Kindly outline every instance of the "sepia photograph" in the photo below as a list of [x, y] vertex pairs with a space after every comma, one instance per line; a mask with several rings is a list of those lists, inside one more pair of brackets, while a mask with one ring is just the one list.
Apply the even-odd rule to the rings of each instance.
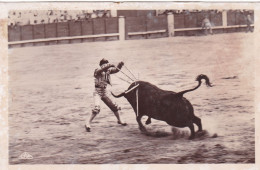
[[255, 34], [256, 12], [254, 8], [234, 8], [201, 7], [196, 6], [187, 8], [183, 5], [176, 7], [172, 5], [161, 8], [109, 8], [81, 9], [72, 8], [60, 9], [51, 7], [40, 9], [10, 9], [7, 14], [8, 74], [8, 165], [54, 165], [69, 164], [78, 165], [107, 164], [256, 164], [255, 87]]

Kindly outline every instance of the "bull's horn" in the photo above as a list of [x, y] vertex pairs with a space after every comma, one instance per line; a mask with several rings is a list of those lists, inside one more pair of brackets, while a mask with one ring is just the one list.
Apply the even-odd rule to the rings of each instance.
[[116, 98], [117, 98], [121, 97], [125, 95], [125, 92], [122, 93], [118, 95], [113, 94], [113, 92], [111, 92], [112, 95]]

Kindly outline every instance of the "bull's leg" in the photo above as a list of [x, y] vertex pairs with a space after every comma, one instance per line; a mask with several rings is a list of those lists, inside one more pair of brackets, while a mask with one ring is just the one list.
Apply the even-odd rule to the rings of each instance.
[[194, 139], [195, 135], [194, 126], [192, 122], [189, 122], [191, 123], [187, 126], [190, 128], [191, 134], [189, 138], [190, 140], [193, 139]]
[[146, 128], [144, 126], [141, 121], [141, 119], [143, 115], [141, 115], [139, 114], [136, 119], [138, 123], [139, 127], [139, 128], [142, 132], [146, 132]]
[[151, 117], [147, 117], [149, 118], [147, 119], [145, 124], [147, 124], [145, 125], [151, 124]]
[[194, 115], [193, 121], [198, 127], [198, 131], [202, 131], [202, 128], [201, 119], [195, 116]]

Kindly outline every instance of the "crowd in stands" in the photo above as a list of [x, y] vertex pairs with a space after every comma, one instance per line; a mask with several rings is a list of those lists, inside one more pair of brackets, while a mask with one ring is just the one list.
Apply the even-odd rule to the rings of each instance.
[[188, 14], [196, 12], [210, 12], [219, 13], [223, 11], [217, 10], [187, 10], [183, 9], [185, 10], [161, 10], [157, 11], [157, 14], [160, 15], [165, 15], [169, 13], [178, 14]]
[[[31, 10], [26, 10], [28, 11], [10, 11], [8, 17], [8, 26], [31, 25], [49, 23], [65, 22], [70, 21], [79, 21], [86, 20], [94, 18], [115, 17], [117, 16], [116, 10], [74, 10], [76, 11], [70, 10], [39, 10], [35, 11]], [[214, 14], [223, 12], [221, 11], [223, 10], [156, 10], [156, 14], [154, 15], [165, 15], [169, 13], [178, 14], [187, 14], [197, 12], [214, 13]], [[253, 12], [254, 11], [250, 10], [234, 10], [232, 11], [238, 12], [246, 16], [251, 15], [252, 18]]]
[[36, 24], [53, 23], [71, 21], [87, 20], [92, 18], [111, 17], [114, 13], [109, 10], [74, 10], [76, 11], [68, 10], [38, 10], [36, 11], [30, 10], [26, 11], [10, 11], [8, 17], [8, 21], [9, 21], [8, 25], [12, 26], [23, 25], [32, 25]]
[[[187, 15], [191, 13], [201, 12], [202, 13], [211, 13], [213, 14], [220, 13], [224, 10], [158, 10], [157, 13], [159, 15], [164, 15], [169, 13], [178, 14], [187, 14]], [[240, 9], [242, 10], [229, 10], [235, 12], [236, 12], [247, 15], [250, 14], [254, 13], [253, 12], [253, 10], [246, 10]]]

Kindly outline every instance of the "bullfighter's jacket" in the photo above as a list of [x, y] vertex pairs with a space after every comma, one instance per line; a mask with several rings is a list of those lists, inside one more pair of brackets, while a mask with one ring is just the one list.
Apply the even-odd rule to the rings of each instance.
[[112, 85], [111, 82], [110, 74], [113, 74], [119, 72], [122, 67], [122, 65], [120, 62], [117, 66], [117, 68], [112, 64], [105, 64], [101, 66], [101, 68], [96, 69], [94, 73], [95, 81], [95, 88], [99, 88], [106, 89], [107, 85], [108, 84]]

